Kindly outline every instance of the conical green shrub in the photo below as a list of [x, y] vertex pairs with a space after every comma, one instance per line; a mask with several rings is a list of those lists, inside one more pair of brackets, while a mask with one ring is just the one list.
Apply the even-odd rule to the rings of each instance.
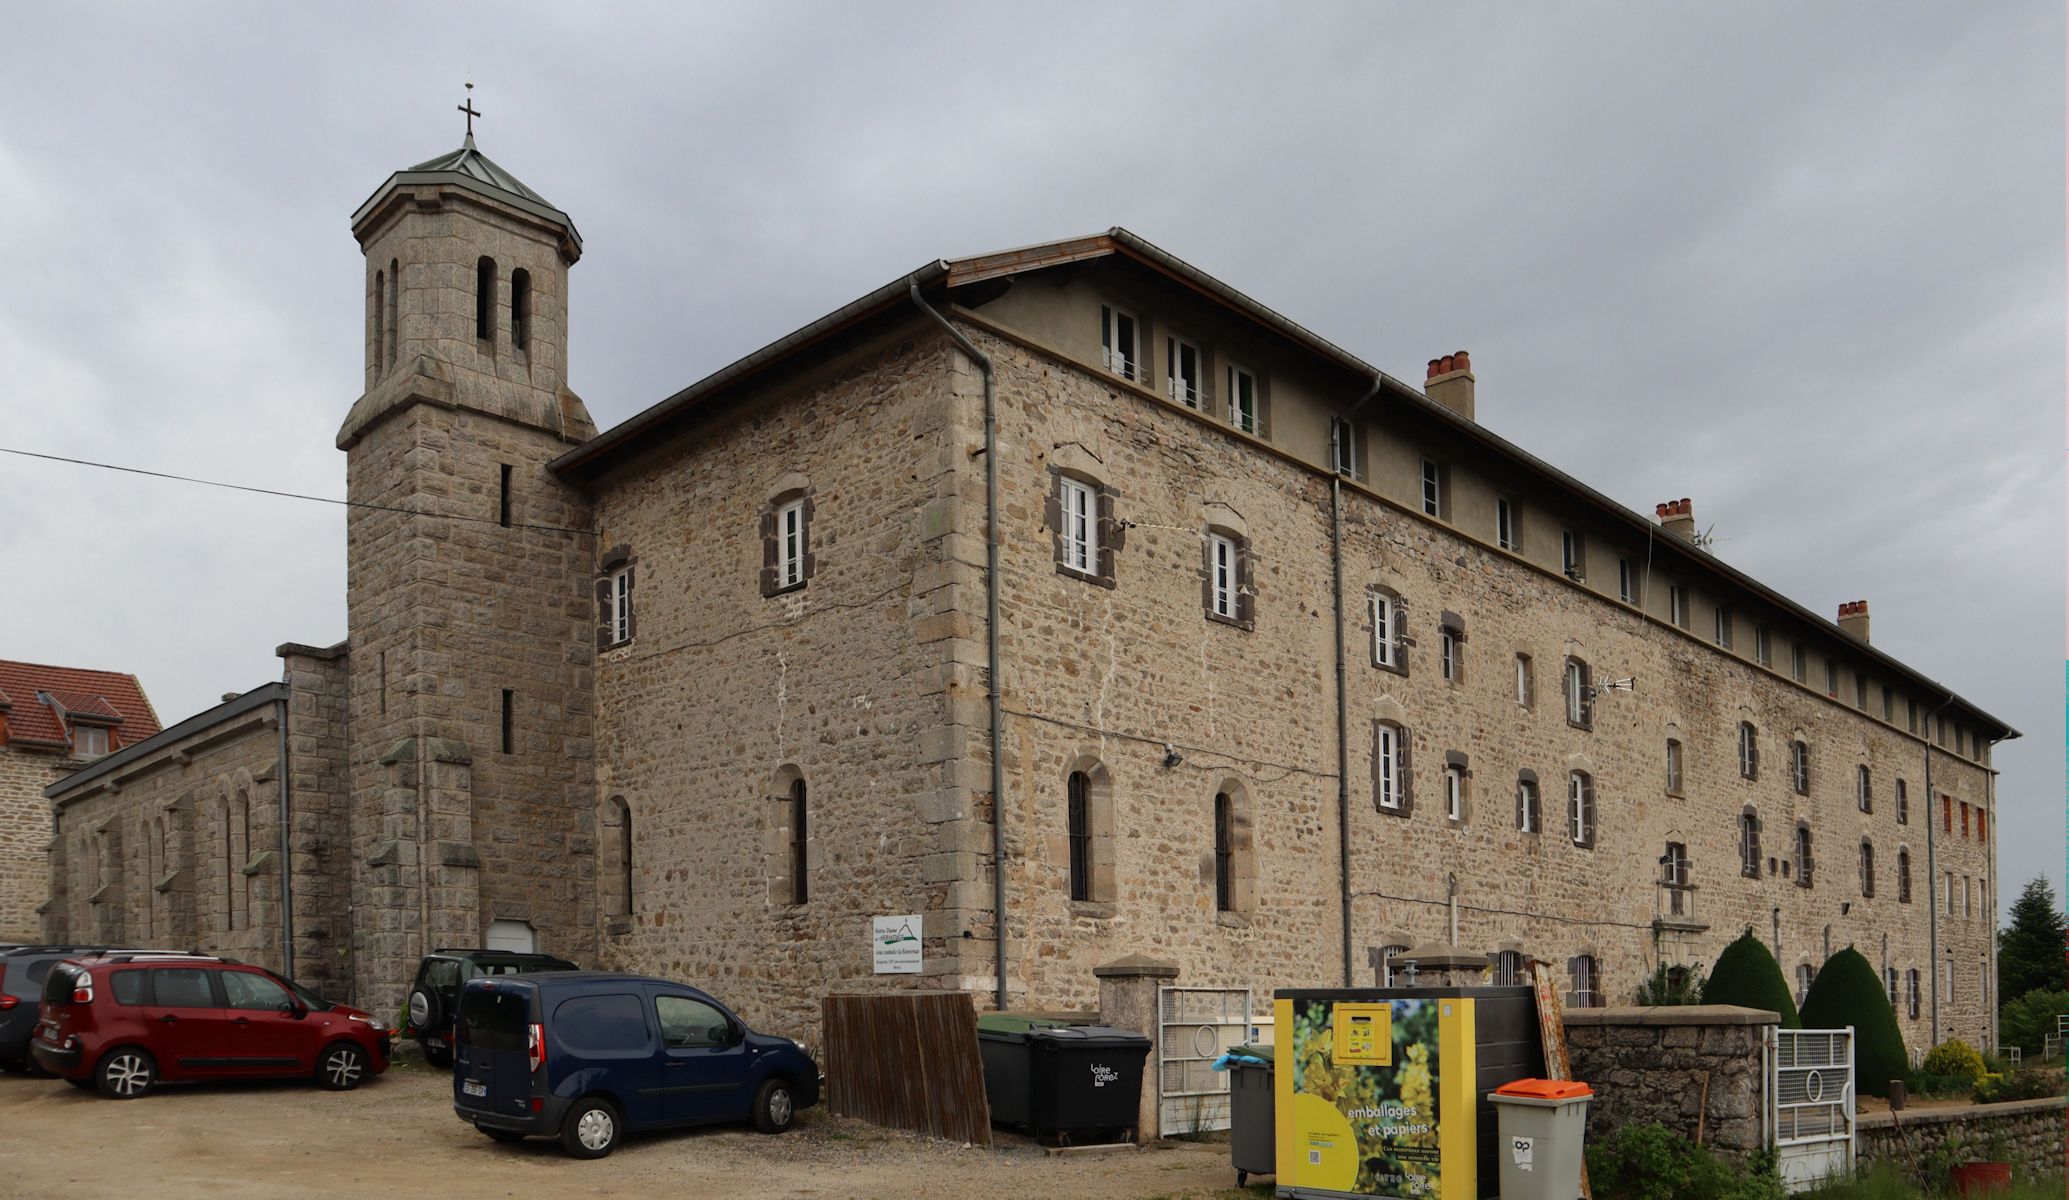
[[1727, 947], [1712, 968], [1703, 988], [1702, 999], [1703, 1004], [1735, 1005], [1779, 1013], [1782, 1028], [1801, 1028], [1801, 1023], [1787, 984], [1773, 955], [1749, 930]]
[[1908, 1057], [1886, 989], [1873, 966], [1855, 949], [1848, 947], [1832, 955], [1818, 973], [1800, 1011], [1803, 1028], [1832, 1029], [1853, 1026], [1855, 1033], [1855, 1073], [1859, 1092], [1886, 1097], [1890, 1080], [1903, 1080], [1908, 1070]]

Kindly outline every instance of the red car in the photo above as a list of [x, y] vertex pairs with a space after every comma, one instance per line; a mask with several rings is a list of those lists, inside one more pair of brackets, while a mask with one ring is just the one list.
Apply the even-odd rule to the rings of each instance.
[[390, 1033], [378, 1020], [359, 1010], [329, 1003], [260, 967], [217, 957], [118, 952], [73, 960], [53, 967], [45, 983], [40, 1021], [29, 1048], [38, 1066], [80, 1087], [94, 1086], [106, 1097], [129, 1100], [143, 1095], [159, 1082], [306, 1076], [329, 1090], [348, 1090], [389, 1066]]

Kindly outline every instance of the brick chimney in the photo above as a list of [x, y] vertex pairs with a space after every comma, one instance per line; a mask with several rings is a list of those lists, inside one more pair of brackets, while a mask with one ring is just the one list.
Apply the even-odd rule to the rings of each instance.
[[1859, 600], [1839, 604], [1837, 622], [1841, 631], [1865, 643], [1870, 642], [1870, 618], [1867, 600]]
[[1475, 420], [1475, 377], [1472, 373], [1468, 352], [1461, 350], [1450, 355], [1429, 360], [1424, 393], [1428, 398], [1441, 404], [1469, 420]]
[[1656, 515], [1664, 531], [1693, 543], [1697, 531], [1692, 513], [1692, 504], [1689, 497], [1656, 505]]

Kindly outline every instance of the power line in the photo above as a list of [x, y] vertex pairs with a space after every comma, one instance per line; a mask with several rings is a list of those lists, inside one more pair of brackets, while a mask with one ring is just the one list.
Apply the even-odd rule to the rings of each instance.
[[[23, 457], [233, 490], [249, 493], [415, 516], [505, 525], [499, 518], [428, 512], [396, 506], [298, 493], [36, 452], [0, 446], [0, 452]], [[512, 521], [508, 528], [590, 535], [594, 530]]]

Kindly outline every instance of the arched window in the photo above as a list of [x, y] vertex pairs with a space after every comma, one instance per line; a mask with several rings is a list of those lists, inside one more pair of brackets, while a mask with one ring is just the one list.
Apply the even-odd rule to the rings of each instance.
[[373, 348], [372, 362], [377, 374], [386, 369], [387, 357], [386, 339], [387, 335], [387, 276], [385, 270], [377, 270], [374, 282], [372, 329]]
[[1810, 790], [1809, 764], [1807, 743], [1801, 740], [1792, 740], [1791, 745], [1792, 773], [1792, 783], [1797, 794], [1808, 795]]
[[1739, 845], [1741, 856], [1742, 875], [1748, 878], [1760, 878], [1762, 873], [1762, 859], [1760, 839], [1760, 822], [1756, 812], [1749, 806], [1742, 813], [1739, 819]]
[[1217, 911], [1233, 911], [1234, 860], [1235, 848], [1233, 804], [1226, 792], [1216, 794], [1214, 801], [1214, 859], [1216, 902]]
[[1067, 778], [1067, 815], [1069, 851], [1069, 894], [1072, 901], [1087, 901], [1091, 900], [1092, 840], [1090, 820], [1090, 779], [1085, 771], [1072, 771]]
[[1596, 826], [1595, 813], [1595, 792], [1592, 776], [1583, 771], [1570, 771], [1569, 776], [1569, 832], [1574, 845], [1584, 848], [1592, 848], [1595, 843]]
[[1857, 767], [1857, 808], [1864, 813], [1872, 813], [1872, 784], [1870, 768], [1864, 764]]
[[1796, 829], [1795, 840], [1795, 860], [1796, 882], [1799, 887], [1812, 887], [1813, 867], [1811, 832], [1806, 822], [1799, 822]]
[[1796, 991], [1795, 998], [1796, 1004], [1800, 1008], [1807, 996], [1813, 984], [1816, 972], [1810, 963], [1799, 963], [1796, 969]]
[[252, 876], [243, 872], [243, 868], [250, 863], [252, 856], [251, 821], [251, 804], [248, 792], [240, 790], [238, 797], [238, 817], [237, 826], [238, 855], [234, 865], [238, 872], [237, 879], [242, 881], [239, 891], [242, 925], [247, 928], [251, 926]]
[[792, 888], [791, 903], [801, 905], [807, 903], [809, 898], [808, 869], [808, 846], [809, 834], [807, 788], [806, 781], [801, 777], [792, 782], [789, 795], [790, 817], [790, 832], [789, 853]]
[[1490, 982], [1491, 986], [1520, 986], [1529, 984], [1529, 974], [1525, 957], [1519, 950], [1500, 950], [1492, 956]]
[[1912, 894], [1911, 863], [1907, 848], [1900, 848], [1897, 863], [1898, 902], [1903, 903], [1911, 903]]
[[397, 346], [399, 330], [399, 282], [400, 272], [399, 259], [392, 259], [388, 273], [388, 300], [386, 308], [385, 353], [384, 370], [393, 369], [399, 352]]
[[1742, 778], [1753, 780], [1758, 778], [1758, 760], [1757, 729], [1749, 722], [1740, 722], [1738, 729], [1739, 767]]
[[222, 868], [221, 877], [221, 917], [223, 930], [235, 929], [235, 916], [232, 897], [233, 875], [233, 849], [231, 804], [228, 796], [224, 796], [220, 803], [220, 855]]
[[1860, 845], [1860, 879], [1863, 898], [1872, 898], [1874, 894], [1874, 852], [1871, 840], [1863, 839]]
[[483, 255], [477, 261], [475, 308], [476, 340], [483, 342], [493, 342], [493, 316], [496, 281], [496, 265], [492, 258]]
[[528, 351], [532, 311], [531, 278], [527, 270], [520, 268], [513, 271], [511, 285], [511, 339], [513, 347], [519, 351]]

